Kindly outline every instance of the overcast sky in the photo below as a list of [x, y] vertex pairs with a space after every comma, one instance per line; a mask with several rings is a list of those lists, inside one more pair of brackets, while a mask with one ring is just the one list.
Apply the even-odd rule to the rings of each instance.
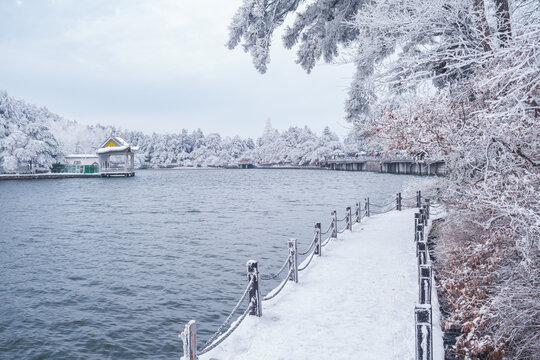
[[353, 69], [351, 65], [320, 65], [308, 76], [294, 61], [296, 52], [283, 49], [280, 37], [274, 37], [271, 62], [268, 72], [262, 76], [253, 69], [250, 56], [238, 48], [232, 51], [226, 48], [229, 20], [243, 0], [0, 0], [0, 89], [6, 89], [11, 96], [42, 106], [64, 117], [88, 124], [102, 123], [147, 132], [177, 132], [184, 128], [192, 130], [200, 127], [205, 133], [216, 132], [226, 136], [238, 135], [256, 137], [262, 133], [266, 119], [270, 118], [274, 127], [283, 130], [292, 125], [309, 127], [320, 133], [326, 124], [340, 135], [346, 135], [348, 125], [344, 120], [343, 106]]

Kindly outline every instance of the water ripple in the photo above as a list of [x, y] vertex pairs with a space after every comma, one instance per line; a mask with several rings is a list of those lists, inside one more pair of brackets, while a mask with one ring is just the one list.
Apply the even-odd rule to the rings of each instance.
[[[327, 227], [331, 210], [337, 209], [340, 218], [347, 207], [369, 195], [375, 204], [391, 199], [409, 177], [381, 174], [318, 171], [271, 170], [195, 170], [191, 171], [139, 171], [136, 177], [128, 179], [71, 179], [40, 181], [6, 181], [0, 183], [0, 339], [0, 353], [3, 359], [174, 359], [181, 355], [182, 345], [176, 336], [188, 320], [197, 318], [199, 342], [205, 342], [227, 316], [246, 286], [246, 260], [257, 259], [264, 274], [271, 274], [280, 267], [287, 254], [287, 238], [297, 238], [302, 249], [310, 243], [315, 221], [321, 221]], [[277, 281], [264, 284], [267, 289], [277, 286]]]

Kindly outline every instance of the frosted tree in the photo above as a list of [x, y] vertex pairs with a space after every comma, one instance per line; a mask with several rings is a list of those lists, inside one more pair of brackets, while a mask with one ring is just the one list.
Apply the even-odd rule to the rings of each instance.
[[49, 119], [55, 117], [47, 109], [34, 106], [8, 96], [7, 92], [0, 90], [0, 170], [7, 172], [12, 172], [31, 171], [35, 168], [42, 167], [49, 168], [54, 163], [62, 159], [62, 155], [59, 146], [55, 138], [46, 125]]

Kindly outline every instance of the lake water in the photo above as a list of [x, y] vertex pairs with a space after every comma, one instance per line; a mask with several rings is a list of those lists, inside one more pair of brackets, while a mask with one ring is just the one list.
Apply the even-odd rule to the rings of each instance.
[[[0, 189], [0, 359], [178, 359], [182, 353], [182, 342], [177, 336], [189, 319], [197, 319], [199, 343], [204, 343], [230, 312], [246, 286], [245, 264], [248, 259], [258, 260], [261, 273], [266, 276], [276, 271], [287, 256], [287, 239], [297, 237], [300, 252], [312, 241], [314, 223], [321, 220], [323, 229], [328, 227], [331, 209], [337, 209], [339, 218], [343, 217], [346, 207], [368, 196], [376, 203], [389, 202], [411, 176], [368, 173], [307, 170], [217, 170], [182, 170], [138, 171], [134, 178], [42, 180], [38, 181], [1, 181]], [[275, 280], [262, 285], [263, 295], [279, 283]]]

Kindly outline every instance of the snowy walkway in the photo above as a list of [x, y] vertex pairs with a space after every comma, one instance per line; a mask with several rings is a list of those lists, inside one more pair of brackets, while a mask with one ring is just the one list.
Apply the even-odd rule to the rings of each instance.
[[[308, 268], [299, 274], [299, 284], [289, 282], [277, 297], [263, 303], [263, 317], [248, 316], [235, 332], [219, 346], [206, 354], [199, 356], [201, 360], [230, 360], [326, 359], [414, 359], [414, 306], [418, 299], [417, 271], [413, 227], [414, 209], [399, 212], [395, 211], [365, 219], [361, 224], [356, 224], [352, 232], [346, 231], [324, 248], [320, 259], [316, 257]], [[442, 359], [441, 333], [438, 324], [438, 312], [434, 302], [434, 359]], [[270, 289], [262, 288], [262, 293], [267, 294]]]

